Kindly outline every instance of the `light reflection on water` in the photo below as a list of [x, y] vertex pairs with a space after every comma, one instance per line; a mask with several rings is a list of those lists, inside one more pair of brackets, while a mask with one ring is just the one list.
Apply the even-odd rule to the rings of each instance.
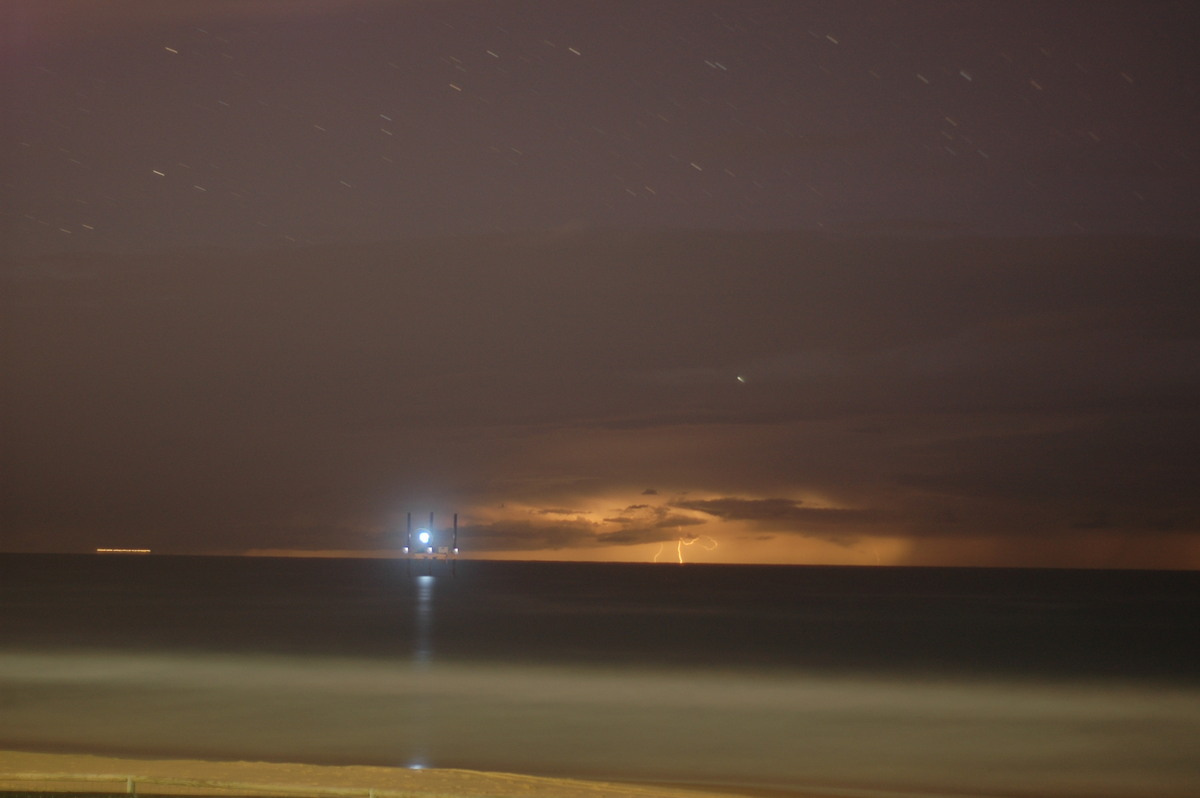
[[415, 636], [413, 657], [416, 664], [427, 667], [431, 664], [433, 653], [433, 600], [435, 577], [431, 575], [422, 575], [415, 578], [417, 593], [415, 607]]
[[429, 672], [433, 664], [433, 627], [434, 615], [433, 604], [435, 577], [431, 575], [420, 575], [415, 578], [416, 596], [414, 607], [414, 641], [412, 659], [415, 692], [405, 730], [408, 750], [404, 766], [414, 770], [433, 766], [430, 760], [429, 730], [434, 712], [430, 695]]

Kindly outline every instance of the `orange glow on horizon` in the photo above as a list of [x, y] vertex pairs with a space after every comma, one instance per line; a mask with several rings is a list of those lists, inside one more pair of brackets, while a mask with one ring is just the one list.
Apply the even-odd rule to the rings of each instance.
[[[552, 507], [514, 501], [460, 510], [460, 559], [506, 561], [867, 566], [1114, 568], [1200, 570], [1200, 542], [1183, 533], [1135, 533], [1110, 530], [1065, 530], [1051, 534], [1006, 534], [990, 531], [973, 534], [896, 534], [886, 522], [869, 516], [859, 521], [836, 516], [789, 514], [758, 513], [762, 517], [737, 518], [737, 514], [754, 515], [764, 499], [647, 492], [633, 489], [623, 493], [558, 497]], [[403, 558], [401, 550], [376, 545], [370, 548], [306, 550], [267, 548], [228, 553], [280, 557]], [[855, 510], [829, 497], [807, 494], [795, 504], [805, 510]]]
[[[865, 538], [850, 546], [793, 537], [747, 546], [742, 555], [730, 555], [737, 545], [728, 541], [721, 547], [722, 557], [700, 556], [707, 553], [698, 548], [696, 557], [685, 556], [683, 564], [853, 566], [1061, 568], [1158, 570], [1200, 570], [1200, 544], [1186, 540], [1165, 543], [1158, 556], [1108, 556], [1112, 552], [1102, 552], [1086, 558], [1067, 558], [1059, 551], [1047, 552], [1036, 546], [1023, 557], [994, 555], [997, 543], [993, 538], [962, 541], [917, 541], [898, 538]], [[457, 558], [462, 561], [539, 562], [591, 562], [638, 563], [679, 566], [678, 558], [668, 555], [664, 560], [661, 555], [670, 550], [671, 542], [661, 542], [624, 546], [498, 551], [464, 549]], [[270, 557], [403, 559], [404, 554], [389, 549], [351, 550], [302, 550], [275, 548], [209, 554]], [[1003, 541], [1011, 549], [1013, 541]]]

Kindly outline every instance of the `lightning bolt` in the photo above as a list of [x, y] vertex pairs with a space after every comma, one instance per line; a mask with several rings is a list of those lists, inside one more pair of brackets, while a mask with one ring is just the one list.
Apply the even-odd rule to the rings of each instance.
[[677, 556], [679, 565], [684, 563], [682, 551], [684, 546], [691, 546], [698, 543], [706, 550], [711, 551], [717, 548], [718, 544], [716, 540], [706, 535], [702, 535], [688, 538], [682, 537], [677, 539]]

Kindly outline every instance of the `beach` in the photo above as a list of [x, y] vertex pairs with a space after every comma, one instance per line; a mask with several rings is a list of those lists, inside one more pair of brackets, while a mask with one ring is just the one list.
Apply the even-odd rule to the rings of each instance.
[[[325, 796], [393, 796], [475, 798], [600, 798], [626, 796], [637, 798], [726, 798], [767, 795], [765, 790], [721, 791], [676, 788], [655, 785], [548, 778], [505, 773], [447, 769], [422, 770], [361, 766], [333, 766], [260, 762], [224, 762], [168, 759], [162, 760], [0, 751], [0, 790], [126, 792], [131, 779], [135, 790], [145, 794], [167, 794]], [[770, 790], [770, 794], [800, 798], [825, 798], [833, 795]], [[68, 775], [93, 779], [54, 777]]]

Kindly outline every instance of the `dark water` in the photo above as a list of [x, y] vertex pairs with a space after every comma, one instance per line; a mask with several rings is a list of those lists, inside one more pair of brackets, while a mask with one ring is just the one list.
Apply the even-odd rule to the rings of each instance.
[[439, 661], [741, 667], [849, 672], [1104, 677], [1197, 681], [1200, 676], [1200, 574], [1187, 572], [1087, 571], [1039, 570], [458, 562], [453, 577], [446, 562], [189, 557], [0, 555], [0, 638], [7, 647], [73, 647], [354, 656], [395, 658], [428, 648]]
[[672, 565], [458, 563], [453, 575], [445, 562], [101, 556], [0, 555], [0, 748], [177, 757], [470, 768], [570, 776], [839, 791], [843, 794], [1106, 796], [1193, 796], [1200, 790], [1200, 574], [1178, 572], [1052, 571]]

